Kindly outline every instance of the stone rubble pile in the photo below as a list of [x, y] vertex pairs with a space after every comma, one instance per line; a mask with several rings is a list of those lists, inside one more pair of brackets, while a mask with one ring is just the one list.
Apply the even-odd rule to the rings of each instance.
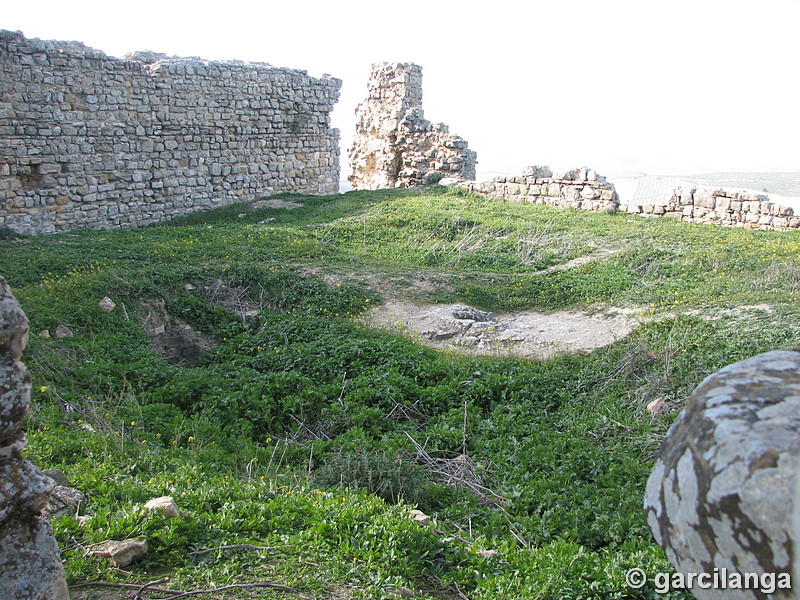
[[475, 179], [476, 152], [469, 150], [467, 140], [449, 132], [447, 125], [439, 123], [434, 124], [424, 118], [422, 107], [422, 68], [414, 63], [377, 63], [372, 66], [367, 99], [358, 106], [356, 112], [356, 134], [349, 155], [352, 173], [349, 179], [355, 189], [376, 189], [414, 186], [437, 183], [446, 178]]
[[21, 451], [27, 443], [21, 428], [21, 422], [28, 409], [31, 390], [31, 380], [28, 369], [19, 361], [28, 341], [28, 321], [5, 280], [0, 276], [0, 597], [18, 600], [68, 600], [69, 596], [56, 542], [50, 524], [40, 515], [47, 505], [54, 482], [21, 455]]
[[237, 61], [211, 62], [193, 58], [171, 58], [151, 52], [139, 52], [120, 60], [78, 43], [27, 39], [20, 33], [0, 30], [0, 224], [22, 233], [49, 233], [81, 227], [122, 227], [148, 224], [214, 206], [255, 199], [277, 192], [328, 194], [338, 192], [339, 168], [338, 130], [330, 128], [330, 114], [339, 95], [341, 80], [325, 76], [316, 79], [303, 71]]
[[562, 208], [573, 208], [577, 210], [600, 211], [616, 210], [618, 203], [618, 198], [614, 186], [593, 170], [586, 167], [574, 169], [562, 174], [555, 174], [548, 166], [531, 166], [524, 169], [521, 175], [512, 177], [498, 176], [487, 182], [461, 182], [459, 186], [476, 193], [492, 196], [497, 196], [521, 202], [528, 202]]

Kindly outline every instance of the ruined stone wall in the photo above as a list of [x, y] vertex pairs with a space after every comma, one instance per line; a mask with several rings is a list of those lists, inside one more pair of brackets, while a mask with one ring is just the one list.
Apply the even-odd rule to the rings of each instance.
[[358, 106], [356, 112], [356, 134], [349, 155], [352, 173], [349, 179], [355, 189], [377, 189], [393, 187], [409, 187], [439, 182], [442, 178], [452, 178], [475, 179], [476, 153], [468, 149], [467, 140], [449, 132], [447, 125], [426, 121], [422, 108], [422, 71], [420, 66], [410, 63], [379, 63], [372, 66], [367, 99]]
[[675, 189], [669, 201], [650, 204], [627, 204], [618, 206], [620, 211], [647, 217], [662, 216], [685, 222], [699, 222], [755, 229], [767, 229], [786, 230], [800, 228], [800, 216], [795, 216], [793, 208], [780, 205], [770, 201], [768, 196], [751, 192], [716, 189], [698, 190], [694, 188], [679, 187]]
[[792, 230], [800, 228], [800, 216], [795, 216], [793, 208], [779, 205], [770, 201], [768, 196], [749, 192], [718, 189], [699, 190], [692, 187], [677, 187], [667, 201], [661, 201], [650, 204], [622, 204], [613, 185], [604, 178], [586, 167], [555, 175], [548, 167], [533, 166], [524, 169], [521, 176], [509, 177], [498, 177], [486, 182], [462, 182], [458, 186], [483, 195], [501, 197], [516, 201], [543, 204], [560, 208], [594, 211], [618, 211], [645, 217], [662, 216], [685, 222], [697, 222], [754, 229]]
[[465, 182], [459, 186], [477, 193], [492, 196], [497, 196], [521, 202], [527, 202], [563, 208], [594, 211], [615, 210], [619, 204], [615, 187], [590, 168], [580, 168], [561, 174], [554, 174], [550, 168], [545, 166], [532, 166], [524, 169], [521, 176], [509, 177], [499, 176], [490, 181], [481, 183]]
[[22, 233], [47, 233], [81, 227], [124, 227], [151, 223], [207, 208], [281, 192], [324, 194], [339, 191], [338, 130], [330, 128], [330, 113], [339, 95], [340, 80], [326, 76], [314, 79], [304, 71], [271, 67], [263, 63], [212, 62], [191, 58], [170, 58], [150, 52], [141, 52], [119, 60], [79, 43], [29, 40], [20, 33], [0, 31], [0, 224]]

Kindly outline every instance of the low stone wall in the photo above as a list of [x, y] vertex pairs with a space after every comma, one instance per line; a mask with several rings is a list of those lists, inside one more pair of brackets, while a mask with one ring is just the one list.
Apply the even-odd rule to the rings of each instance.
[[146, 51], [119, 60], [79, 43], [27, 39], [20, 33], [0, 31], [0, 224], [22, 233], [47, 233], [82, 227], [122, 227], [147, 224], [215, 206], [255, 199], [276, 192], [327, 194], [339, 191], [338, 130], [330, 128], [330, 113], [338, 97], [341, 81], [332, 77], [312, 78], [304, 71], [271, 67], [264, 63], [211, 62], [193, 58], [172, 58]]
[[698, 189], [692, 186], [676, 187], [669, 199], [648, 204], [621, 204], [613, 184], [587, 167], [575, 169], [563, 174], [554, 174], [548, 167], [532, 166], [524, 169], [522, 175], [511, 177], [498, 177], [486, 182], [460, 182], [459, 187], [484, 195], [502, 197], [513, 201], [543, 204], [555, 207], [592, 211], [618, 211], [645, 217], [666, 217], [685, 222], [697, 222], [754, 229], [791, 230], [800, 228], [800, 216], [796, 216], [792, 207], [780, 205], [770, 201], [769, 196], [745, 191], [735, 191], [720, 189]]
[[545, 166], [532, 166], [524, 169], [521, 176], [509, 177], [496, 177], [490, 181], [478, 183], [472, 182], [462, 182], [458, 186], [483, 195], [497, 196], [521, 202], [528, 202], [562, 208], [573, 208], [577, 210], [600, 211], [616, 210], [618, 203], [617, 194], [612, 184], [587, 167], [575, 169], [566, 173], [554, 175], [551, 169]]
[[755, 229], [771, 229], [784, 230], [800, 228], [800, 216], [795, 216], [793, 208], [779, 205], [770, 201], [769, 196], [745, 191], [713, 190], [701, 190], [680, 187], [675, 189], [672, 196], [666, 203], [646, 204], [628, 204], [618, 206], [621, 211], [646, 217], [662, 216], [685, 222], [698, 222]]
[[356, 134], [349, 154], [352, 173], [349, 179], [355, 189], [378, 189], [394, 187], [410, 187], [434, 183], [449, 177], [475, 179], [476, 153], [468, 149], [467, 141], [451, 132], [443, 123], [432, 123], [424, 118], [422, 107], [422, 68], [414, 63], [379, 63], [373, 65], [368, 85], [368, 98], [358, 106], [356, 112]]

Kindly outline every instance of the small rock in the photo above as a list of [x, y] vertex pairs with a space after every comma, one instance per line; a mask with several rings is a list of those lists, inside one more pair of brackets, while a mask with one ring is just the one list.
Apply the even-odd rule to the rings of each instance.
[[38, 336], [42, 338], [50, 338], [51, 336], [49, 330], [46, 330], [46, 329], [39, 332]]
[[478, 555], [486, 559], [492, 558], [493, 556], [497, 554], [497, 551], [493, 550], [483, 550], [478, 552]]
[[69, 486], [68, 480], [65, 474], [61, 470], [57, 469], [47, 469], [42, 471], [46, 476], [51, 478], [57, 486]]
[[196, 289], [196, 286], [195, 286], [190, 283], [188, 283], [184, 285], [183, 289], [186, 291], [192, 291]]
[[110, 298], [106, 296], [100, 300], [98, 304], [103, 311], [110, 312], [117, 306]]
[[409, 512], [409, 517], [415, 521], [423, 525], [427, 525], [431, 522], [431, 517], [425, 514], [419, 510], [413, 510]]
[[118, 541], [114, 540], [109, 540], [101, 543], [93, 550], [88, 553], [89, 556], [97, 556], [109, 559], [112, 564], [120, 568], [123, 568], [145, 557], [149, 548], [145, 539], [132, 539]]
[[145, 504], [144, 508], [153, 512], [159, 512], [164, 518], [174, 518], [179, 516], [178, 508], [174, 501], [173, 497], [169, 496], [165, 496], [152, 499]]
[[459, 331], [451, 331], [437, 330], [430, 332], [426, 332], [429, 338], [434, 341], [446, 340], [454, 337], [460, 333]]
[[408, 588], [402, 587], [395, 587], [386, 591], [390, 594], [398, 596], [402, 598], [411, 598], [415, 597], [415, 593]]
[[59, 324], [56, 328], [54, 333], [55, 337], [59, 339], [70, 338], [74, 337], [74, 333], [64, 324]]
[[76, 520], [78, 523], [79, 527], [83, 527], [90, 521], [92, 517], [87, 515], [76, 516]]
[[652, 417], [656, 417], [660, 413], [664, 406], [666, 402], [665, 398], [660, 397], [647, 404], [647, 410]]
[[455, 319], [464, 320], [472, 320], [478, 322], [485, 322], [489, 320], [492, 315], [490, 312], [481, 311], [472, 307], [460, 307], [453, 310], [451, 314]]
[[56, 485], [51, 492], [47, 505], [42, 512], [42, 515], [48, 518], [52, 518], [64, 515], [75, 514], [79, 511], [81, 506], [87, 504], [87, 499], [84, 493], [77, 489], [66, 486]]

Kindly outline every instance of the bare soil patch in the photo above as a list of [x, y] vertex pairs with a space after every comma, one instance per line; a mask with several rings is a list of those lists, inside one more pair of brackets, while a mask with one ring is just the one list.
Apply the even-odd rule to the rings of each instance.
[[639, 323], [630, 310], [612, 309], [603, 314], [590, 314], [579, 311], [560, 311], [547, 314], [530, 311], [508, 314], [483, 312], [463, 304], [436, 304], [420, 305], [397, 300], [390, 300], [368, 312], [362, 319], [367, 324], [407, 335], [416, 341], [431, 347], [481, 355], [511, 355], [535, 359], [542, 359], [569, 352], [588, 352], [626, 337]]

